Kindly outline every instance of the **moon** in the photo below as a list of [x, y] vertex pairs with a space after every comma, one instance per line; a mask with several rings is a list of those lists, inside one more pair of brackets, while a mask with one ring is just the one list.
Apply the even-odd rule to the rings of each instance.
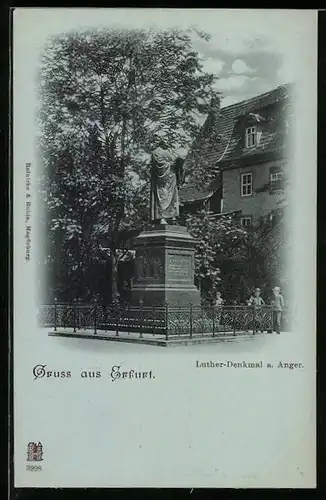
[[238, 59], [233, 62], [232, 67], [233, 72], [237, 74], [241, 74], [245, 72], [247, 68], [247, 66], [245, 62], [239, 59]]

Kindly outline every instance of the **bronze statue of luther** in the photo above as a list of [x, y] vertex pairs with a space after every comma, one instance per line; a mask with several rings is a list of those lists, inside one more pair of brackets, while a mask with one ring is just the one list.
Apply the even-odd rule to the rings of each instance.
[[179, 199], [178, 188], [184, 180], [183, 159], [179, 157], [175, 157], [168, 147], [165, 141], [161, 139], [156, 148], [152, 151], [151, 158], [151, 183], [150, 212], [151, 220], [163, 224], [167, 224], [169, 219], [175, 225], [179, 214]]

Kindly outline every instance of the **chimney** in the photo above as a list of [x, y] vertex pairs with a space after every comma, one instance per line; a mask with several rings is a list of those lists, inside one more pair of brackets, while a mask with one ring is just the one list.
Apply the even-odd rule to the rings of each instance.
[[210, 105], [208, 113], [208, 119], [210, 126], [212, 126], [218, 121], [220, 113], [220, 95], [215, 93], [211, 99]]

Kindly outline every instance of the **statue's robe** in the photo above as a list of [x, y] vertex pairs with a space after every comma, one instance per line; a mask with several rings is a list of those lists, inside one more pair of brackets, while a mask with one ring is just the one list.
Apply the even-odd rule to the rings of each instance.
[[152, 152], [151, 163], [151, 201], [150, 205], [151, 213], [151, 220], [166, 219], [180, 216], [179, 215], [179, 203], [176, 166], [176, 158], [169, 150], [158, 147]]

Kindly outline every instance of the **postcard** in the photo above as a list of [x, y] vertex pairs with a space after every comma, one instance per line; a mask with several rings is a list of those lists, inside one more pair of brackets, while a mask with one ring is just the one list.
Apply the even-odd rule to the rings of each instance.
[[19, 8], [13, 10], [12, 82], [13, 102], [13, 283], [14, 305], [13, 339], [14, 487], [115, 487], [314, 488], [316, 484], [316, 325], [316, 248], [317, 12], [312, 10], [135, 9]]

